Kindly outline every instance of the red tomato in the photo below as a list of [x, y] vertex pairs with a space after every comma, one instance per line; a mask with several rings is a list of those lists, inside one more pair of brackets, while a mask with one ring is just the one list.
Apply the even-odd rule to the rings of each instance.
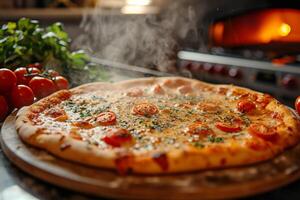
[[295, 102], [295, 108], [299, 115], [300, 115], [300, 96], [298, 96]]
[[26, 74], [27, 74], [27, 68], [23, 67], [19, 67], [21, 68], [17, 68], [14, 72], [17, 78], [17, 84], [20, 85], [28, 85], [29, 82], [28, 77], [23, 76]]
[[97, 121], [100, 125], [105, 126], [114, 125], [116, 122], [116, 117], [115, 113], [114, 113], [110, 111], [106, 112], [103, 112], [98, 115], [97, 120]]
[[4, 120], [7, 115], [9, 110], [8, 105], [4, 97], [2, 96], [0, 96], [0, 122]]
[[120, 128], [118, 129], [114, 129], [110, 131], [108, 135], [102, 138], [102, 139], [105, 143], [110, 145], [114, 147], [119, 147], [123, 145], [123, 144], [130, 143], [133, 139], [130, 133], [125, 129], [120, 129]]
[[60, 76], [58, 75], [60, 74], [56, 71], [51, 69], [46, 71], [48, 72], [47, 73], [52, 77]]
[[57, 90], [69, 89], [67, 88], [69, 88], [69, 83], [67, 79], [62, 76], [55, 76], [53, 80], [57, 88]]
[[26, 67], [31, 68], [33, 67], [41, 70], [43, 67], [41, 63], [32, 63], [34, 64], [30, 64]]
[[17, 78], [17, 84], [20, 85], [28, 85], [31, 79], [35, 76], [41, 73], [41, 71], [39, 69], [35, 68], [31, 68], [19, 67], [21, 68], [17, 68], [14, 72]]
[[158, 112], [158, 108], [153, 104], [149, 103], [143, 103], [136, 105], [133, 109], [133, 113], [137, 115], [148, 116], [150, 116], [156, 114]]
[[129, 155], [123, 155], [125, 156], [121, 156], [115, 159], [115, 164], [118, 171], [120, 175], [125, 175], [129, 172], [133, 157]]
[[14, 88], [13, 89], [11, 93], [11, 97], [12, 103], [15, 108], [22, 108], [20, 107], [31, 105], [34, 101], [34, 95], [32, 89], [27, 86], [23, 85], [19, 85]]
[[237, 107], [239, 111], [244, 113], [248, 113], [252, 111], [256, 108], [256, 105], [252, 102], [248, 100], [241, 100], [240, 102], [239, 100]]
[[4, 69], [0, 69], [0, 93], [2, 94], [9, 91], [14, 87], [16, 86], [17, 82], [17, 78], [13, 71], [12, 71], [8, 69], [2, 68]]
[[36, 75], [41, 74], [41, 71], [37, 68], [33, 67], [31, 68], [27, 68], [27, 72], [29, 72], [26, 74], [31, 75], [31, 78]]
[[169, 163], [168, 161], [167, 154], [165, 153], [157, 153], [153, 155], [152, 158], [160, 167], [163, 171], [167, 171], [169, 167]]
[[73, 126], [78, 127], [84, 129], [90, 129], [94, 127], [91, 123], [84, 121], [76, 121], [78, 122], [73, 122], [72, 124]]
[[8, 111], [9, 113], [13, 111], [15, 107], [13, 106], [11, 98], [11, 91], [7, 91], [9, 92], [6, 92], [2, 94], [1, 94], [5, 99], [7, 103], [9, 111], [8, 109]]
[[222, 131], [227, 132], [237, 132], [241, 131], [241, 128], [239, 124], [238, 123], [236, 124], [229, 124], [221, 122], [216, 122], [215, 126]]
[[204, 103], [202, 102], [197, 104], [197, 109], [198, 109], [205, 112], [218, 112], [220, 109], [221, 108], [217, 105], [213, 103]]
[[29, 87], [32, 89], [35, 96], [40, 99], [41, 98], [45, 97], [55, 92], [56, 91], [56, 87], [54, 83], [50, 80], [46, 78], [40, 77], [34, 77], [29, 83]]
[[269, 104], [273, 97], [272, 96], [268, 94], [264, 94], [264, 95], [257, 98], [256, 101], [258, 104], [264, 108]]
[[62, 116], [62, 115], [66, 115], [66, 112], [62, 109], [54, 107], [54, 108], [49, 109], [45, 114], [48, 116], [53, 117], [51, 118], [56, 118]]
[[191, 134], [204, 135], [212, 134], [213, 132], [209, 127], [201, 122], [196, 122], [188, 126], [188, 129], [187, 127], [186, 132], [187, 132]]
[[252, 124], [248, 129], [249, 133], [253, 135], [269, 141], [274, 141], [277, 137], [278, 135], [275, 128], [271, 128], [266, 126], [262, 124]]

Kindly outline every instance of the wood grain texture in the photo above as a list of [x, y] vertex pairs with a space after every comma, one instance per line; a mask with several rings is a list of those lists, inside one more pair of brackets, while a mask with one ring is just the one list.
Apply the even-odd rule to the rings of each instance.
[[26, 145], [20, 140], [14, 127], [15, 116], [12, 115], [7, 118], [2, 127], [0, 140], [4, 152], [11, 161], [20, 168], [30, 174], [38, 178], [56, 185], [76, 191], [103, 197], [108, 197], [122, 199], [200, 199], [224, 199], [248, 196], [268, 191], [280, 187], [300, 178], [300, 144], [275, 158], [270, 161], [244, 167], [215, 170], [202, 171], [194, 173], [178, 174], [162, 176], [141, 176], [135, 175], [121, 176], [112, 171], [85, 166], [60, 159], [53, 156], [44, 151]]

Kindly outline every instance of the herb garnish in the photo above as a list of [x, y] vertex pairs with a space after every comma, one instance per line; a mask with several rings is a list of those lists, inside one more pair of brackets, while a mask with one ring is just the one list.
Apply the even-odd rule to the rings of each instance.
[[217, 137], [210, 135], [208, 137], [208, 141], [214, 143], [220, 143], [224, 142], [224, 138], [222, 137]]
[[192, 143], [193, 146], [199, 148], [204, 148], [205, 146], [205, 145], [199, 142], [196, 142]]

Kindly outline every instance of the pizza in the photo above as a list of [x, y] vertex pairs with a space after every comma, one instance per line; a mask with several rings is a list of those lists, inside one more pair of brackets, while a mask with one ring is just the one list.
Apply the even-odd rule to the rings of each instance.
[[102, 168], [114, 169], [123, 174], [127, 173], [156, 174], [187, 172], [198, 170], [215, 169], [251, 164], [271, 159], [288, 148], [298, 144], [300, 137], [300, 128], [299, 121], [293, 113], [285, 106], [269, 95], [261, 93], [248, 89], [231, 85], [214, 85], [191, 79], [176, 77], [164, 77], [160, 78], [144, 78], [114, 83], [92, 83], [83, 85], [70, 90], [59, 91], [27, 107], [22, 108], [16, 115], [16, 129], [19, 135], [24, 142], [47, 151], [55, 156], [79, 163]]

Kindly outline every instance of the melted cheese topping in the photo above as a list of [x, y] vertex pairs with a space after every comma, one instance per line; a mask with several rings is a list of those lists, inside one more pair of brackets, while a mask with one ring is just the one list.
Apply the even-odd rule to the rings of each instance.
[[[108, 133], [111, 128], [122, 128], [128, 130], [134, 139], [134, 142], [128, 147], [129, 151], [139, 154], [157, 150], [162, 151], [167, 151], [179, 148], [194, 148], [195, 150], [202, 149], [211, 145], [231, 145], [233, 142], [241, 145], [248, 139], [254, 137], [248, 133], [247, 129], [251, 123], [262, 123], [267, 119], [267, 123], [277, 127], [279, 121], [271, 118], [268, 112], [250, 115], [239, 112], [236, 107], [238, 98], [229, 92], [222, 94], [213, 91], [193, 92], [191, 87], [185, 86], [173, 89], [175, 92], [168, 89], [170, 92], [166, 93], [163, 85], [156, 85], [150, 88], [135, 87], [125, 92], [115, 92], [105, 91], [95, 92], [79, 95], [74, 95], [69, 99], [51, 108], [46, 110], [39, 116], [43, 122], [40, 126], [49, 130], [53, 133], [69, 135], [76, 133], [83, 140], [96, 145], [100, 148], [116, 148], [109, 145], [102, 140]], [[132, 108], [141, 103], [150, 103], [154, 105], [158, 108], [158, 112], [153, 115], [147, 116], [136, 115], [132, 113]], [[109, 126], [102, 126], [96, 123], [96, 117], [101, 113], [107, 111], [113, 111], [116, 115], [116, 124]], [[218, 122], [235, 125], [237, 119], [241, 127], [241, 131], [225, 132], [217, 128], [215, 124]], [[46, 114], [52, 109], [60, 109], [65, 111], [67, 117], [62, 120], [58, 120]], [[90, 128], [78, 127], [74, 127], [75, 122], [87, 122], [94, 126]], [[197, 126], [197, 123], [205, 125], [197, 128], [193, 131], [189, 131], [189, 127]]]

